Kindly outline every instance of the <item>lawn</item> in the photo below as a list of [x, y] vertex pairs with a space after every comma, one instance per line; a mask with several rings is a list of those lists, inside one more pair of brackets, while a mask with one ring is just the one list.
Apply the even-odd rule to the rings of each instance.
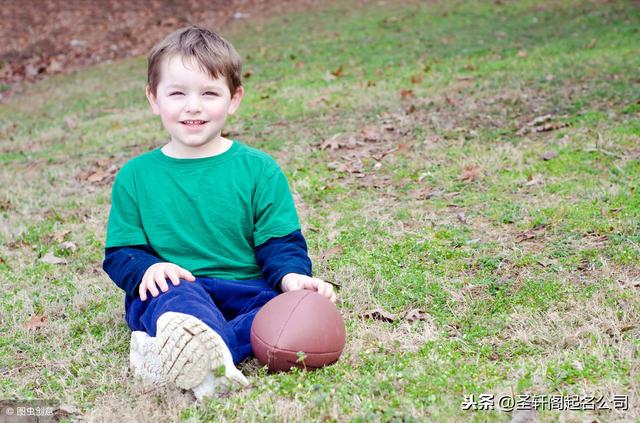
[[640, 9], [634, 1], [353, 2], [326, 3], [263, 21], [238, 21], [223, 33], [243, 55], [247, 97], [226, 130], [227, 136], [265, 150], [279, 162], [289, 179], [317, 276], [340, 285], [338, 306], [347, 325], [347, 344], [340, 362], [317, 371], [268, 374], [254, 358], [240, 365], [253, 384], [243, 391], [197, 404], [191, 394], [171, 387], [148, 390], [131, 378], [127, 368], [130, 332], [123, 319], [123, 295], [101, 269], [113, 176], [128, 159], [164, 144], [166, 135], [144, 99], [146, 58], [137, 57], [43, 80], [0, 106], [0, 399], [52, 399], [60, 402], [65, 419], [101, 421], [380, 421], [509, 422], [515, 414], [498, 406], [498, 398], [514, 398], [523, 408], [527, 399], [551, 401], [537, 408], [539, 421], [640, 422]]

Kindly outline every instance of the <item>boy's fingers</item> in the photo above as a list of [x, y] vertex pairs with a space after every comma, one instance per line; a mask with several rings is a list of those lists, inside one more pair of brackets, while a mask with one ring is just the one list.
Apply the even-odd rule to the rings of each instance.
[[301, 284], [300, 280], [299, 279], [295, 279], [293, 280], [289, 280], [287, 284], [288, 290], [289, 291], [294, 291], [302, 289], [304, 289], [304, 284]]
[[180, 281], [178, 276], [174, 270], [173, 269], [169, 269], [166, 273], [169, 278], [173, 284], [175, 286], [179, 285]]
[[147, 287], [148, 290], [153, 297], [157, 297], [159, 294], [159, 292], [156, 285], [158, 279], [157, 275], [153, 275], [148, 282]]
[[166, 275], [162, 274], [159, 279], [156, 279], [156, 283], [159, 289], [163, 292], [167, 292], [169, 288], [166, 281]]
[[332, 297], [333, 293], [333, 288], [330, 284], [326, 283], [323, 282], [320, 286], [319, 291], [321, 294], [330, 299]]
[[191, 273], [185, 269], [180, 268], [179, 275], [184, 279], [190, 281], [195, 281], [195, 278], [192, 273]]
[[331, 298], [331, 297], [333, 294], [333, 287], [331, 284], [325, 283], [324, 284], [324, 292], [323, 292], [326, 297]]
[[144, 279], [143, 280], [139, 286], [139, 293], [141, 301], [146, 301], [147, 297], [146, 293], [146, 289]]
[[318, 284], [317, 279], [313, 278], [305, 278], [304, 281], [304, 285], [305, 289], [316, 290], [317, 292], [318, 288]]

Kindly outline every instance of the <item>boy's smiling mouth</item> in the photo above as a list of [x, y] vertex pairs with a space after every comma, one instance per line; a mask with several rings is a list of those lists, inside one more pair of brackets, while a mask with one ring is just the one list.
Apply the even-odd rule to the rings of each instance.
[[208, 122], [207, 121], [199, 120], [185, 120], [180, 122], [183, 124], [189, 126], [199, 126], [204, 124]]

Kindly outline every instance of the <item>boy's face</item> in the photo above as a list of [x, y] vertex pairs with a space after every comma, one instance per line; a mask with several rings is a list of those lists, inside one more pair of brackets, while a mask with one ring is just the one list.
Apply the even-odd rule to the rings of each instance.
[[192, 60], [185, 60], [180, 56], [174, 56], [163, 59], [156, 96], [147, 88], [147, 96], [154, 113], [160, 116], [164, 127], [170, 134], [173, 147], [185, 152], [191, 152], [204, 151], [218, 143], [220, 136], [228, 115], [234, 114], [238, 108], [244, 92], [241, 86], [232, 97], [224, 77], [213, 79]]

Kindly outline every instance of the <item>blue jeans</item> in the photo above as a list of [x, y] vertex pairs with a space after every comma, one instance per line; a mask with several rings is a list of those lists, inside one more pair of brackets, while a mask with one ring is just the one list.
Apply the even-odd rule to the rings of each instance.
[[175, 286], [168, 280], [169, 290], [153, 298], [149, 292], [147, 301], [141, 301], [139, 297], [126, 296], [125, 301], [126, 322], [132, 331], [145, 331], [151, 336], [156, 336], [156, 322], [161, 315], [167, 312], [178, 312], [194, 316], [199, 319], [221, 336], [229, 349], [236, 365], [253, 354], [250, 342], [250, 330], [255, 316], [262, 306], [282, 292], [269, 286], [264, 279], [237, 281], [198, 277], [192, 282], [181, 279], [179, 285]]

